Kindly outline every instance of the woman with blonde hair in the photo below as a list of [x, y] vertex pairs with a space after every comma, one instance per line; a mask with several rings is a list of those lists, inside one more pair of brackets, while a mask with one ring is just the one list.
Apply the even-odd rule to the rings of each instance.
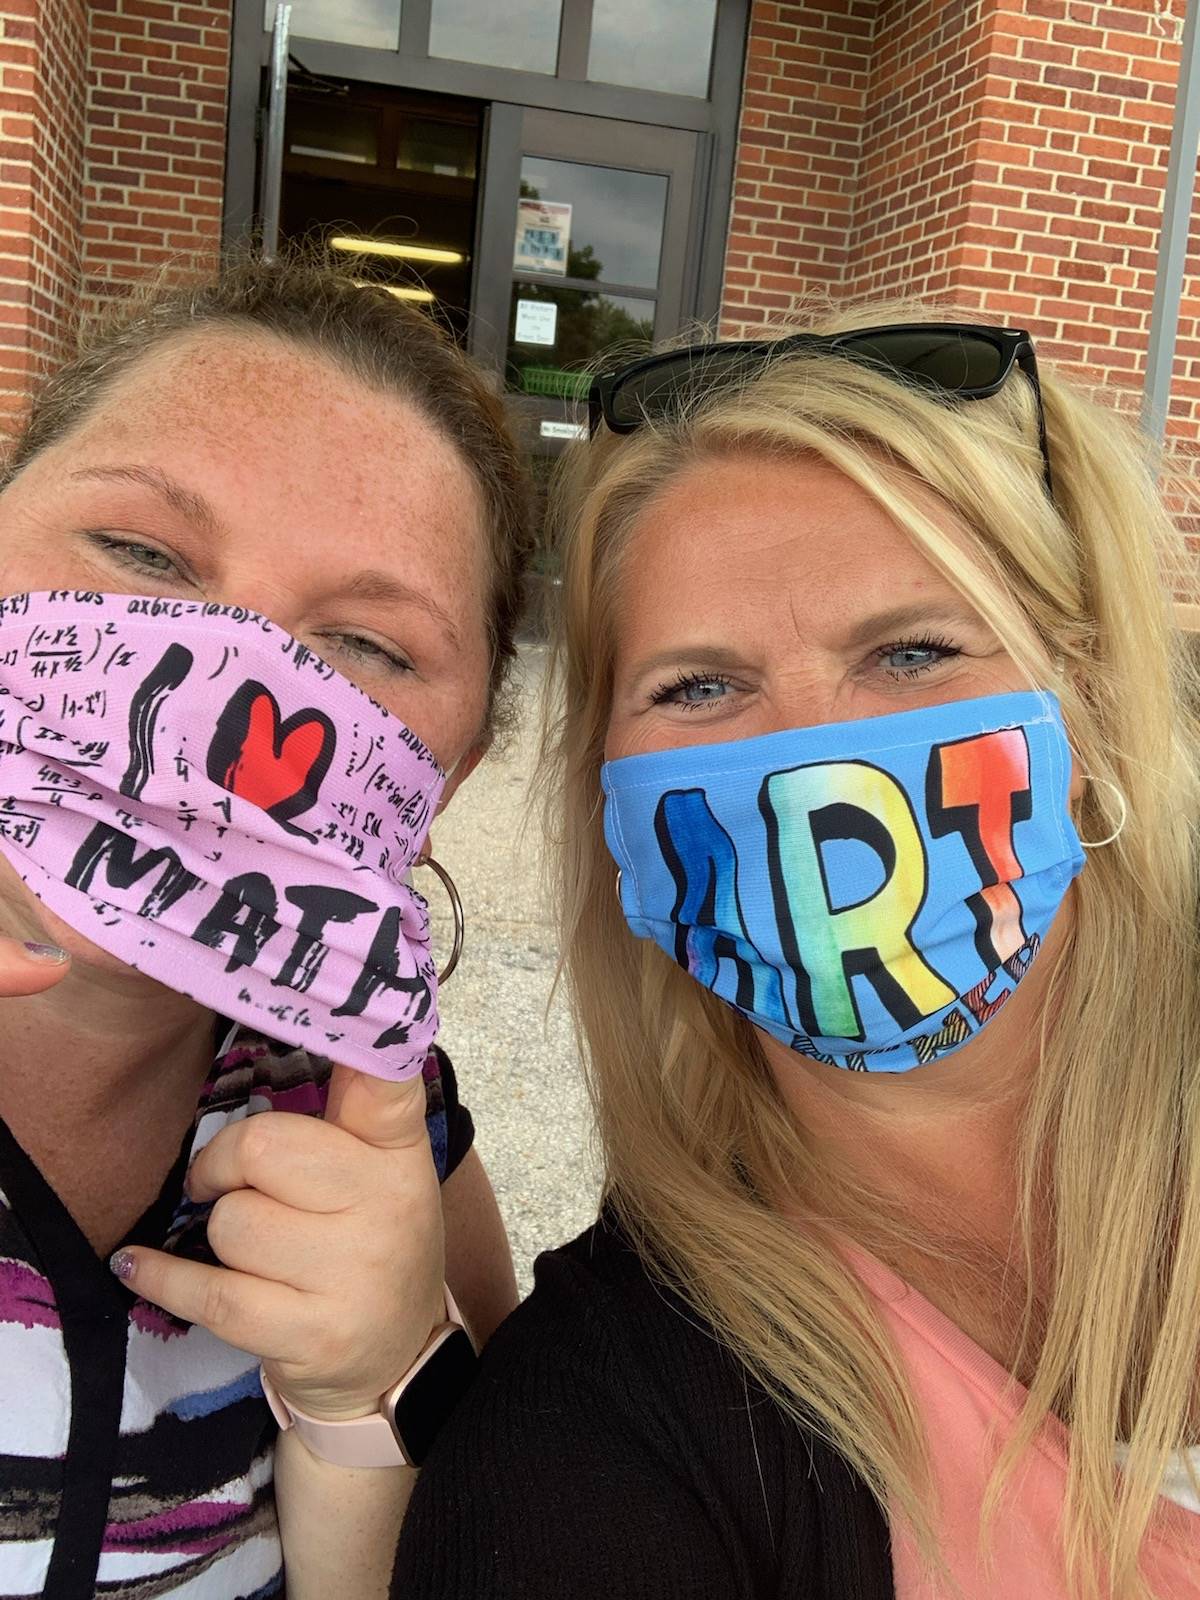
[[1200, 1596], [1200, 984], [1196, 944], [1197, 737], [1190, 683], [1158, 566], [1176, 536], [1127, 425], [1038, 367], [1027, 333], [984, 325], [894, 321], [877, 305], [777, 341], [671, 350], [596, 381], [592, 433], [567, 482], [561, 718], [553, 736], [563, 943], [607, 1161], [604, 1212], [588, 1234], [540, 1261], [538, 1289], [489, 1347], [481, 1378], [433, 1452], [403, 1533], [394, 1595], [927, 1597]]

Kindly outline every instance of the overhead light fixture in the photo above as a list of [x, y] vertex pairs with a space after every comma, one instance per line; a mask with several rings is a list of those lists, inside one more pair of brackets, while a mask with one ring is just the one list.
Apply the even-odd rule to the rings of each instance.
[[330, 248], [359, 254], [376, 255], [433, 263], [460, 264], [465, 260], [464, 254], [454, 250], [381, 240], [364, 237], [334, 236], [329, 241]]
[[395, 297], [402, 300], [421, 303], [432, 303], [437, 296], [427, 289], [414, 287], [389, 285], [369, 280], [354, 280], [355, 286], [362, 287], [382, 288]]

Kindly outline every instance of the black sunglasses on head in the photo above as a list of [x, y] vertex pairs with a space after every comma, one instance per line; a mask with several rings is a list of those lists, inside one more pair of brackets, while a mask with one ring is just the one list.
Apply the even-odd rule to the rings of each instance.
[[717, 389], [745, 381], [775, 360], [802, 353], [833, 354], [873, 367], [895, 378], [965, 402], [994, 396], [1017, 367], [1030, 381], [1036, 398], [1038, 430], [1047, 494], [1053, 495], [1043, 404], [1032, 337], [1025, 331], [987, 325], [913, 324], [848, 331], [831, 335], [801, 333], [772, 340], [720, 342], [682, 348], [643, 358], [617, 371], [600, 374], [593, 380], [588, 397], [590, 434], [594, 435], [602, 420], [612, 433], [632, 433], [646, 422], [680, 416]]

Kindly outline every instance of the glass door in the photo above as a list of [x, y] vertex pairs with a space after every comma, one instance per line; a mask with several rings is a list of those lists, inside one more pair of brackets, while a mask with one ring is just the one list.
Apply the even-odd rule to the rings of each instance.
[[695, 285], [689, 245], [703, 134], [541, 109], [493, 106], [489, 124], [478, 242], [480, 265], [472, 309], [474, 353], [501, 374], [505, 393], [536, 456], [545, 462], [556, 456], [581, 425], [580, 399], [598, 362], [645, 350], [652, 342], [675, 333], [695, 310]]
[[424, 305], [461, 341], [466, 342], [471, 283], [481, 111], [476, 103], [355, 81], [336, 83], [308, 80], [294, 71], [289, 82], [282, 174], [279, 232], [281, 239], [320, 244], [329, 257], [360, 283], [380, 284], [399, 299]]

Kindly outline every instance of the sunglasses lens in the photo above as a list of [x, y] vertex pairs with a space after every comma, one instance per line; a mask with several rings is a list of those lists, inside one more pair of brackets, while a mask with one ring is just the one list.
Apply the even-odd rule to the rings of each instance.
[[863, 337], [850, 336], [841, 342], [843, 352], [924, 385], [953, 393], [991, 388], [999, 384], [1007, 369], [1008, 360], [1000, 346], [984, 335], [977, 333], [916, 328], [878, 331]]
[[697, 349], [680, 351], [676, 357], [664, 356], [644, 371], [634, 370], [623, 376], [614, 388], [610, 403], [612, 421], [619, 427], [631, 427], [668, 415], [673, 417], [685, 414], [713, 390], [736, 381], [744, 373], [748, 377], [762, 368], [762, 356], [734, 347], [716, 345], [711, 350]]
[[[931, 326], [888, 329], [840, 336], [835, 342], [838, 354], [878, 367], [887, 374], [953, 395], [997, 389], [1009, 370], [1010, 358], [1002, 344], [982, 332]], [[608, 415], [616, 428], [631, 429], [658, 418], [683, 416], [714, 391], [756, 377], [772, 359], [770, 348], [753, 343], [698, 347], [659, 357], [640, 371], [636, 366], [620, 376], [611, 393]], [[778, 348], [779, 356], [803, 356], [806, 348], [798, 341], [782, 340]], [[831, 347], [826, 341], [814, 339], [812, 354]]]

